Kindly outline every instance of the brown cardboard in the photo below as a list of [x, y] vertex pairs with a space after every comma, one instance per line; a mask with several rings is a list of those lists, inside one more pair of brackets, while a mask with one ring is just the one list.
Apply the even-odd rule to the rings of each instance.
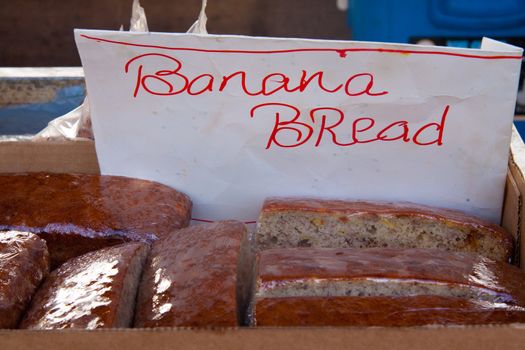
[[[398, 328], [279, 328], [237, 329], [135, 329], [84, 331], [46, 331], [0, 330], [0, 350], [15, 349], [99, 350], [106, 349], [124, 349], [128, 350], [143, 349], [222, 349], [226, 350], [245, 349], [255, 350], [264, 349], [278, 350], [311, 349], [357, 349], [370, 350], [389, 349], [393, 350], [402, 349], [449, 350], [454, 349], [471, 350], [494, 349], [525, 349], [525, 324], [515, 325], [448, 327]], [[59, 172], [98, 173], [99, 169], [93, 143], [89, 141], [44, 143], [22, 142], [16, 143], [0, 142], [0, 172], [43, 171]], [[525, 193], [525, 145], [515, 130], [513, 134], [502, 224], [510, 231], [518, 235], [520, 242], [524, 233], [523, 221], [525, 213], [522, 199]], [[523, 245], [521, 257], [525, 257]]]
[[505, 228], [509, 232], [517, 239], [519, 235], [519, 227], [520, 207], [522, 198], [515, 180], [511, 172], [509, 171], [506, 182], [505, 191], [505, 197], [503, 208], [502, 219], [501, 226]]
[[94, 145], [93, 141], [85, 140], [81, 140], [73, 142], [62, 141], [44, 142], [22, 141], [10, 141], [0, 142], [0, 173], [28, 172], [79, 173], [96, 174], [100, 173]]
[[[525, 144], [515, 128], [514, 127], [510, 147], [509, 172], [514, 180], [521, 194], [521, 199], [525, 194]], [[525, 262], [522, 260], [525, 256], [525, 244], [522, 244], [525, 233], [525, 212], [524, 208], [525, 204], [523, 200], [519, 201], [518, 214], [518, 229], [519, 233], [517, 239], [518, 248], [516, 251], [521, 268], [525, 268]], [[506, 215], [505, 211], [503, 215]]]
[[[510, 170], [507, 175], [506, 185], [501, 225], [503, 227], [514, 236], [515, 240], [519, 247], [520, 241], [520, 220], [522, 201], [522, 197], [516, 182]], [[516, 248], [513, 259], [513, 263], [520, 266], [520, 250]]]
[[204, 330], [181, 329], [137, 330], [64, 331], [0, 331], [0, 344], [2, 349], [61, 350], [82, 350], [123, 349], [127, 350], [172, 349], [198, 350], [207, 349], [232, 350], [241, 349], [260, 350], [327, 349], [331, 350], [346, 349], [358, 350], [401, 349], [447, 350], [458, 349], [466, 350], [495, 349], [523, 349], [525, 342], [525, 326], [517, 326], [413, 328], [287, 328]]

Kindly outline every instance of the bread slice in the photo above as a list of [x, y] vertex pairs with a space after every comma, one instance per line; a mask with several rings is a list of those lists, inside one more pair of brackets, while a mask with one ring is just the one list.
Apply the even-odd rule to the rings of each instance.
[[0, 230], [21, 230], [37, 234], [47, 242], [53, 268], [72, 258], [94, 250], [131, 241], [149, 242], [169, 234], [175, 229], [186, 227], [190, 221], [192, 203], [186, 195], [164, 185], [150, 181], [113, 176], [62, 174], [33, 173], [25, 174], [0, 175]]
[[513, 237], [501, 227], [453, 210], [435, 208], [407, 203], [399, 203], [329, 200], [306, 198], [268, 198], [264, 204], [257, 225], [255, 237], [257, 250], [292, 247], [366, 248], [377, 247], [404, 248], [430, 248], [454, 251], [474, 252], [498, 261], [509, 261], [513, 255], [514, 243]]
[[132, 323], [136, 296], [142, 268], [149, 249], [148, 245], [143, 243], [129, 243], [106, 248], [83, 255], [65, 262], [61, 267], [51, 273], [36, 294], [29, 310], [22, 322], [20, 328], [35, 329], [58, 329], [71, 328], [86, 329], [109, 328], [121, 328], [130, 327]]
[[233, 327], [243, 323], [244, 311], [247, 303], [252, 281], [251, 275], [253, 267], [245, 225], [235, 221], [223, 221], [199, 225], [176, 231], [171, 235], [154, 243], [146, 265], [140, 287], [134, 327], [177, 327], [182, 326], [205, 327]]
[[6, 231], [8, 232], [0, 232], [0, 329], [7, 328], [16, 328], [23, 314], [29, 305], [32, 297], [40, 283], [49, 274], [49, 257], [45, 241], [30, 233], [26, 232]]
[[250, 323], [255, 326], [417, 326], [433, 324], [479, 324], [525, 322], [525, 273], [513, 265], [493, 261], [475, 254], [428, 249], [403, 249], [381, 248], [355, 249], [307, 248], [268, 249], [258, 253], [255, 288], [249, 312]]

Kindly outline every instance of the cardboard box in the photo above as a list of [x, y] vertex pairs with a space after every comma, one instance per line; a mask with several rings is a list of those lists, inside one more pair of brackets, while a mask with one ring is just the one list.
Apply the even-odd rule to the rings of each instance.
[[[0, 330], [0, 350], [15, 349], [101, 350], [106, 349], [209, 349], [273, 349], [364, 349], [423, 349], [427, 350], [450, 349], [476, 350], [485, 349], [525, 349], [525, 324], [509, 325], [396, 328], [321, 328], [197, 329], [133, 329], [82, 331], [73, 330], [61, 331]], [[91, 141], [38, 143], [28, 142], [0, 142], [0, 172], [32, 172], [37, 171], [91, 173], [99, 173], [94, 145]], [[510, 147], [509, 168], [502, 225], [515, 235], [519, 244], [524, 234], [525, 212], [523, 200], [525, 193], [525, 145], [515, 129]], [[524, 244], [516, 255], [525, 258]], [[525, 269], [525, 259], [518, 260]]]

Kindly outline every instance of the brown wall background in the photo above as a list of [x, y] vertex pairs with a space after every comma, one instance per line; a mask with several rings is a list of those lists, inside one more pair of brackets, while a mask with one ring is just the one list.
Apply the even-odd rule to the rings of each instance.
[[[0, 66], [78, 66], [80, 63], [73, 37], [73, 28], [117, 29], [122, 25], [128, 31], [132, 0], [0, 0]], [[336, 0], [207, 0], [208, 32], [216, 34], [237, 34], [263, 36], [315, 38], [330, 39], [349, 39], [350, 35], [346, 20], [346, 13], [336, 9]], [[141, 4], [145, 9], [150, 31], [173, 32], [185, 32], [197, 18], [200, 8], [200, 0], [141, 0]]]

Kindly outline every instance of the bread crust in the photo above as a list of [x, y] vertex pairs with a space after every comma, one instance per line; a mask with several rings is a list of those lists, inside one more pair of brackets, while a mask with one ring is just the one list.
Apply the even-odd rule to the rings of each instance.
[[382, 214], [400, 216], [412, 216], [414, 215], [426, 217], [476, 226], [488, 227], [495, 231], [501, 231], [507, 233], [500, 227], [480, 219], [456, 210], [440, 208], [406, 202], [357, 201], [301, 197], [288, 198], [286, 197], [269, 197], [264, 201], [262, 212], [269, 212], [291, 210], [307, 211], [325, 213], [339, 213], [347, 215], [365, 213]]
[[135, 327], [173, 327], [182, 326], [205, 327], [231, 327], [239, 325], [238, 302], [239, 292], [237, 275], [242, 243], [246, 238], [246, 228], [242, 223], [235, 221], [222, 221], [213, 223], [193, 226], [176, 231], [171, 235], [153, 243], [151, 252], [145, 267], [140, 287], [135, 320]]
[[402, 327], [432, 325], [468, 325], [514, 323], [521, 323], [525, 321], [525, 308], [507, 305], [503, 306], [492, 303], [461, 299], [460, 298], [435, 296], [417, 296], [413, 297], [323, 297], [264, 299], [257, 302], [256, 326], [286, 327], [295, 326], [344, 326], [367, 327], [375, 326], [386, 327]]
[[[525, 322], [525, 273], [515, 266], [491, 260], [475, 254], [425, 249], [400, 249], [378, 248], [363, 249], [297, 248], [293, 249], [272, 249], [258, 253], [256, 286], [251, 309], [251, 324], [261, 326], [410, 326], [433, 324], [476, 324]], [[427, 287], [414, 295], [402, 286], [391, 295], [386, 292], [364, 292], [362, 296], [347, 295], [320, 295], [319, 291], [304, 292], [299, 296], [294, 296], [291, 288], [286, 295], [273, 296], [269, 291], [279, 288], [282, 294], [293, 284], [308, 288], [313, 284], [334, 284], [342, 281], [356, 289], [364, 281], [370, 281], [388, 289], [396, 284], [416, 282]], [[445, 294], [433, 294], [430, 288], [445, 286]], [[453, 293], [453, 289], [467, 290], [469, 296], [462, 297]]]
[[[141, 266], [144, 262], [148, 247], [145, 243], [133, 242], [106, 248], [88, 253], [68, 261], [50, 274], [36, 294], [30, 308], [21, 323], [20, 328], [29, 329], [62, 329], [69, 328], [86, 329], [109, 328], [131, 326], [132, 316], [127, 320], [119, 320], [118, 315], [131, 313], [123, 312], [119, 308], [128, 308], [133, 309], [133, 304], [127, 305], [123, 304], [123, 292], [126, 288], [125, 282], [129, 273], [137, 273], [129, 270], [131, 265], [136, 259], [142, 259]], [[141, 276], [135, 276], [137, 284]], [[132, 293], [136, 293], [136, 285]]]
[[112, 176], [63, 174], [32, 173], [28, 174], [0, 175], [0, 230], [16, 229], [36, 233], [47, 242], [53, 268], [69, 259], [91, 251], [129, 241], [151, 242], [159, 237], [167, 235], [175, 229], [188, 226], [192, 204], [188, 196], [164, 185], [150, 181]]
[[27, 308], [33, 295], [43, 279], [49, 274], [49, 257], [45, 241], [30, 233], [26, 232], [6, 231], [8, 232], [0, 232], [0, 329], [5, 328], [16, 328], [23, 314]]

